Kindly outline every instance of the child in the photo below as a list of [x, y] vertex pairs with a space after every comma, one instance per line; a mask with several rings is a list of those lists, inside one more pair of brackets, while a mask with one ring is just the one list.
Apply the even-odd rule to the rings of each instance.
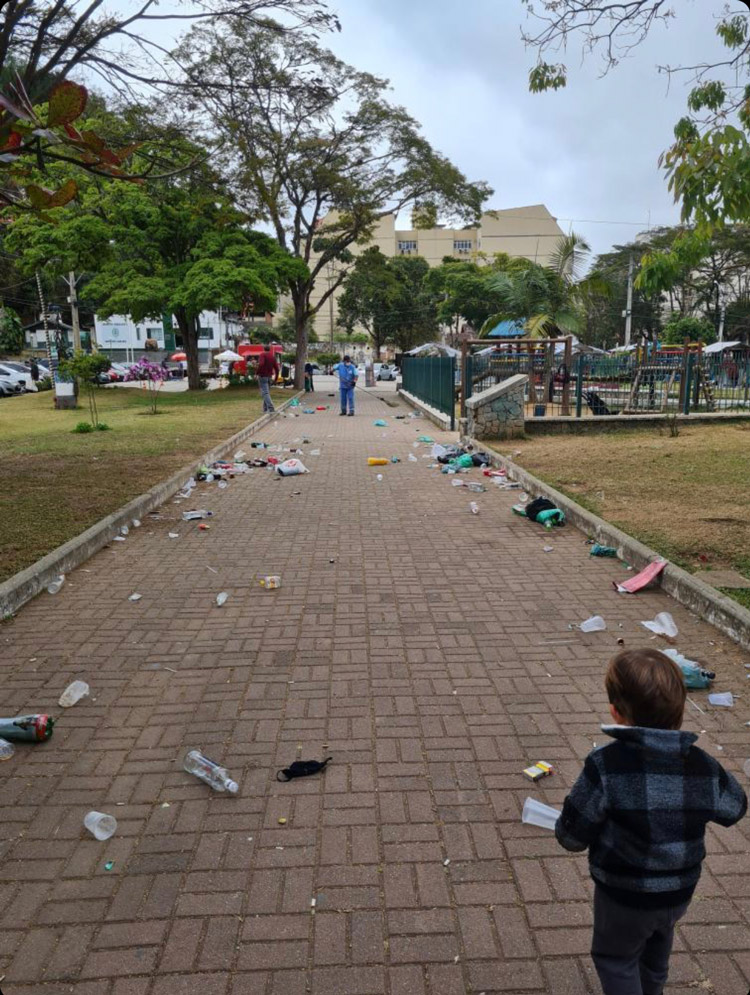
[[698, 735], [681, 731], [686, 692], [681, 672], [675, 663], [659, 651], [649, 648], [619, 652], [610, 662], [605, 681], [613, 724], [601, 728], [616, 741], [590, 753], [556, 824], [556, 839], [569, 851], [589, 849], [589, 869], [595, 884], [592, 956], [605, 995], [661, 995], [667, 978], [675, 924], [686, 912], [701, 872], [706, 824], [713, 821], [728, 828], [745, 815], [748, 800], [739, 784], [716, 760], [694, 745]]

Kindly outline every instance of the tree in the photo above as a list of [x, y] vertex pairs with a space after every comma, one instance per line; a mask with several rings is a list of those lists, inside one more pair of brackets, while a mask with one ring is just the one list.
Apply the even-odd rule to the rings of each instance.
[[524, 321], [526, 332], [530, 337], [540, 338], [571, 334], [580, 335], [584, 327], [584, 297], [596, 290], [603, 295], [608, 292], [606, 283], [598, 273], [592, 273], [582, 279], [580, 275], [584, 261], [590, 251], [589, 244], [581, 237], [572, 233], [559, 238], [548, 266], [533, 264], [514, 272], [503, 271], [491, 278], [490, 285], [501, 301], [500, 310], [486, 320], [480, 332], [480, 336], [486, 336], [498, 322], [505, 320]]
[[[283, 306], [280, 316], [273, 327], [272, 331], [281, 342], [296, 342], [296, 330], [295, 310], [293, 304], [288, 303]], [[318, 337], [314, 329], [314, 317], [308, 320], [306, 328], [307, 334], [307, 339], [309, 343], [314, 343], [318, 341]]]
[[[587, 344], [608, 348], [624, 341], [624, 315], [627, 304], [627, 289], [630, 260], [632, 255], [635, 272], [639, 270], [642, 260], [651, 250], [648, 240], [614, 246], [610, 252], [599, 255], [594, 261], [593, 270], [599, 274], [606, 288], [604, 294], [594, 287], [582, 299], [584, 314], [585, 329], [582, 336]], [[636, 285], [633, 292], [632, 305], [632, 334], [636, 340], [644, 337], [650, 341], [656, 341], [661, 333], [664, 296], [660, 291], [650, 293]]]
[[386, 340], [392, 343], [398, 352], [404, 352], [437, 336], [439, 331], [437, 308], [438, 302], [426, 279], [430, 266], [424, 258], [417, 256], [398, 256], [388, 260], [388, 265], [395, 278], [397, 291], [392, 308], [385, 312], [384, 319]]
[[[215, 121], [224, 139], [223, 154], [232, 173], [234, 191], [241, 205], [270, 225], [280, 246], [304, 262], [308, 272], [289, 281], [289, 292], [294, 304], [297, 338], [297, 386], [302, 386], [302, 370], [307, 352], [307, 324], [342, 283], [353, 260], [351, 246], [366, 241], [380, 218], [412, 205], [431, 203], [440, 215], [476, 221], [491, 190], [483, 183], [472, 183], [420, 134], [418, 124], [402, 109], [385, 100], [386, 81], [348, 66], [308, 36], [280, 33], [273, 24], [257, 27], [235, 20], [225, 28], [195, 28], [178, 55], [191, 78], [201, 80], [191, 96], [211, 121]], [[337, 271], [316, 303], [310, 299], [318, 280], [331, 269]]]
[[[686, 67], [661, 67], [665, 73], [687, 72], [695, 84], [688, 97], [688, 112], [675, 126], [673, 143], [660, 159], [676, 201], [682, 204], [682, 221], [696, 223], [702, 234], [729, 221], [750, 221], [750, 24], [747, 14], [726, 12], [714, 29], [728, 51], [726, 60]], [[600, 51], [606, 73], [643, 41], [655, 24], [676, 16], [668, 0], [628, 0], [616, 4], [605, 0], [522, 0], [529, 12], [540, 21], [539, 31], [524, 32], [524, 41], [539, 52], [539, 60], [529, 75], [530, 90], [537, 92], [566, 86], [567, 70], [564, 64], [544, 62], [544, 53], [564, 48], [573, 37], [581, 37], [584, 52]]]
[[712, 344], [716, 339], [716, 332], [710, 321], [701, 317], [683, 316], [674, 312], [664, 325], [662, 341], [667, 344], [676, 345], [682, 345], [686, 338], [691, 342], [702, 342], [706, 344]]
[[338, 300], [338, 324], [350, 335], [356, 326], [362, 326], [371, 340], [375, 358], [379, 360], [382, 347], [386, 342], [389, 331], [387, 316], [395, 306], [399, 293], [396, 277], [389, 265], [389, 260], [376, 245], [367, 249], [356, 258], [344, 281], [343, 290]]
[[81, 294], [104, 318], [114, 313], [130, 314], [135, 321], [174, 313], [187, 357], [190, 389], [200, 388], [198, 357], [198, 319], [201, 311], [219, 306], [238, 311], [244, 306], [273, 310], [282, 284], [304, 271], [304, 265], [281, 250], [272, 238], [245, 228], [245, 217], [231, 205], [217, 177], [207, 167], [144, 186], [125, 184], [87, 184], [80, 203], [57, 211], [53, 227], [34, 216], [21, 217], [8, 235], [8, 245], [20, 253], [22, 266], [31, 273], [45, 260], [54, 259], [56, 268], [86, 270], [92, 275]]
[[3, 305], [0, 309], [0, 351], [12, 354], [22, 352], [25, 344], [21, 321], [16, 311]]
[[159, 10], [158, 0], [141, 0], [134, 11], [124, 13], [116, 3], [106, 8], [101, 0], [5, 0], [0, 18], [0, 202], [41, 210], [68, 202], [75, 196], [76, 178], [71, 176], [65, 189], [28, 191], [23, 172], [30, 163], [44, 170], [48, 163], [65, 159], [75, 163], [76, 171], [122, 177], [121, 165], [128, 156], [105, 145], [96, 133], [77, 131], [73, 124], [84, 110], [88, 90], [69, 78], [77, 74], [100, 79], [123, 100], [140, 102], [145, 94], [163, 96], [185, 88], [183, 66], [156, 40], [153, 26], [175, 21], [185, 27], [203, 20], [241, 19], [248, 24], [260, 23], [271, 14], [287, 14], [287, 29], [300, 25], [320, 29], [339, 27], [337, 17], [328, 12], [322, 0], [203, 0], [186, 11]]
[[76, 351], [73, 357], [64, 361], [60, 365], [60, 372], [63, 376], [74, 380], [86, 390], [92, 427], [96, 430], [99, 426], [96, 393], [98, 389], [96, 377], [110, 367], [109, 357], [97, 354], [88, 354], [82, 351]]

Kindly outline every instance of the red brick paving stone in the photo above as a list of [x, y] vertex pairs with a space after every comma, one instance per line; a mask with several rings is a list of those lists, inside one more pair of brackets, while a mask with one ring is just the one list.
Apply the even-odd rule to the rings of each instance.
[[[592, 890], [584, 857], [564, 854], [549, 834], [519, 824], [526, 794], [559, 806], [607, 717], [602, 672], [613, 641], [607, 633], [583, 638], [566, 625], [598, 612], [633, 645], [645, 640], [639, 621], [667, 608], [678, 623], [680, 645], [714, 663], [721, 681], [734, 683], [748, 657], [656, 590], [625, 600], [609, 584], [623, 572], [619, 563], [591, 561], [581, 536], [570, 528], [556, 535], [551, 555], [539, 530], [511, 515], [512, 495], [492, 490], [478, 497], [480, 517], [468, 515], [468, 502], [411, 445], [421, 433], [449, 440], [422, 419], [395, 420], [396, 412], [361, 390], [357, 418], [342, 421], [332, 412], [279, 420], [261, 433], [262, 440], [287, 445], [304, 436], [309, 477], [284, 481], [261, 469], [221, 490], [200, 484], [194, 500], [216, 512], [209, 534], [179, 521], [184, 505], [169, 503], [117, 548], [105, 549], [74, 574], [58, 596], [34, 599], [0, 634], [0, 679], [7, 708], [54, 710], [60, 691], [75, 675], [87, 677], [94, 693], [60, 721], [50, 743], [22, 750], [25, 765], [2, 764], [0, 788], [9, 820], [0, 876], [0, 971], [21, 995], [248, 995], [440, 995], [599, 992], [588, 953]], [[750, 822], [729, 830], [710, 830], [707, 865], [691, 910], [678, 930], [670, 995], [691, 991], [698, 980], [722, 989], [750, 983]], [[736, 772], [745, 758], [747, 703], [727, 713], [687, 711], [686, 728], [706, 731], [700, 742]], [[181, 770], [180, 756], [197, 743], [226, 764], [242, 786], [238, 798], [222, 798]], [[282, 785], [273, 776], [293, 758], [332, 756], [327, 774]], [[99, 845], [82, 830], [82, 813], [95, 806], [118, 816], [118, 834]], [[287, 526], [281, 533], [253, 535], [252, 564], [237, 536], [270, 507]], [[499, 572], [502, 594], [478, 585], [476, 560], [456, 558], [455, 549], [481, 548]], [[522, 777], [523, 766], [542, 757], [556, 764], [555, 776], [532, 788]], [[254, 581], [260, 570], [282, 574], [283, 589], [266, 593]], [[403, 460], [373, 473], [365, 457], [382, 452]], [[220, 613], [213, 602], [219, 589], [231, 593]], [[126, 601], [133, 589], [145, 595], [136, 606]]]

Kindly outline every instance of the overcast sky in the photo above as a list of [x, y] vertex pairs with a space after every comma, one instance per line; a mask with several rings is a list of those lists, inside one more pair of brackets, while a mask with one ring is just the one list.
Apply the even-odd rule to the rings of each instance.
[[723, 0], [680, 0], [678, 15], [667, 28], [659, 25], [634, 55], [602, 79], [600, 59], [590, 56], [582, 66], [578, 47], [562, 57], [571, 70], [567, 89], [553, 93], [529, 95], [526, 79], [536, 53], [525, 49], [519, 33], [524, 14], [520, 0], [339, 0], [342, 33], [325, 41], [338, 55], [355, 66], [389, 78], [393, 87], [392, 98], [421, 122], [426, 137], [473, 179], [486, 179], [495, 190], [490, 206], [501, 209], [544, 202], [566, 231], [571, 227], [589, 240], [595, 252], [607, 251], [614, 243], [628, 241], [649, 225], [676, 223], [678, 215], [657, 162], [660, 152], [669, 144], [674, 124], [685, 112], [686, 89], [682, 80], [672, 80], [671, 89], [656, 67], [665, 63], [696, 63], [722, 52], [714, 33], [715, 19], [723, 10]]

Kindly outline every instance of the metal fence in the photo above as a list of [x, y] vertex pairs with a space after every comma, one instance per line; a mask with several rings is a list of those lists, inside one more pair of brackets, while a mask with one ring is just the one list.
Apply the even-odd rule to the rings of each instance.
[[526, 390], [527, 418], [565, 415], [579, 417], [625, 414], [691, 413], [745, 411], [750, 412], [750, 356], [729, 357], [718, 354], [681, 353], [659, 354], [637, 360], [634, 356], [591, 356], [583, 354], [573, 357], [569, 369], [558, 354], [552, 363], [548, 355], [538, 352], [534, 354], [490, 353], [467, 355], [463, 375], [466, 398], [519, 373], [530, 377]]
[[402, 364], [402, 386], [404, 390], [441, 412], [449, 416], [451, 421], [451, 429], [455, 428], [456, 363], [453, 357], [416, 357], [404, 356]]

